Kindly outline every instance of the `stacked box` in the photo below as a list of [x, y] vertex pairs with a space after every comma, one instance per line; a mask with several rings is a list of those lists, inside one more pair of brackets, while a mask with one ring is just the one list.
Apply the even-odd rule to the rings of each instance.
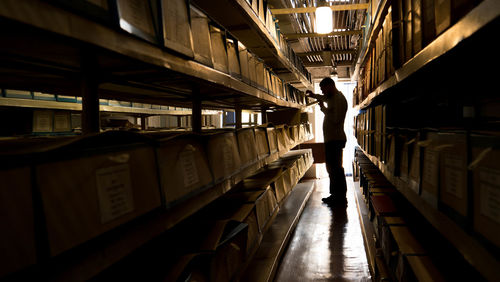
[[258, 155], [259, 159], [263, 159], [268, 156], [269, 156], [270, 152], [267, 136], [267, 132], [266, 128], [260, 127], [256, 127], [254, 128], [255, 132], [255, 135], [257, 150]]
[[228, 38], [226, 39], [226, 43], [228, 58], [228, 66], [229, 74], [235, 77], [240, 78], [242, 77], [241, 72], [239, 59], [238, 48], [238, 42], [233, 39]]
[[159, 27], [157, 16], [158, 8], [155, 1], [131, 0], [123, 0], [119, 1], [116, 1], [117, 11], [118, 9], [119, 26], [124, 30], [132, 34], [157, 45], [160, 42], [158, 33]]
[[412, 10], [411, 8], [412, 14], [412, 54], [414, 55], [418, 53], [422, 48], [422, 13], [423, 15], [422, 6], [422, 1], [424, 0], [412, 0]]
[[149, 134], [157, 140], [157, 147], [156, 151], [160, 176], [162, 193], [164, 206], [168, 208], [199, 193], [213, 184], [213, 179], [206, 153], [203, 140], [200, 136], [192, 134], [162, 133], [157, 134]]
[[161, 7], [162, 23], [163, 41], [163, 45], [168, 48], [179, 53], [192, 58], [194, 56], [193, 47], [193, 40], [191, 31], [190, 16], [190, 12], [188, 4], [185, 0], [160, 0]]
[[500, 165], [499, 167], [500, 151], [498, 148], [499, 140], [498, 133], [488, 132], [476, 133], [471, 136], [472, 144], [472, 161], [469, 167], [472, 171], [473, 189], [473, 225], [474, 231], [497, 247], [500, 247], [500, 239], [498, 235], [500, 231], [499, 201]]
[[445, 31], [450, 25], [451, 23], [451, 0], [435, 0], [434, 3], [434, 11], [435, 27], [436, 35], [438, 35]]
[[438, 134], [435, 132], [428, 132], [425, 141], [419, 142], [419, 146], [423, 148], [423, 156], [421, 192], [421, 197], [428, 203], [435, 208], [437, 208], [438, 195], [439, 177], [439, 150], [440, 142]]
[[212, 53], [212, 57], [213, 65], [215, 69], [223, 72], [228, 73], [228, 57], [226, 47], [226, 41], [224, 31], [210, 24], [210, 36]]
[[445, 213], [446, 213], [459, 222], [464, 224], [468, 215], [468, 191], [467, 187], [468, 179], [467, 137], [465, 133], [459, 132], [439, 132], [439, 138], [441, 143], [440, 152], [440, 189], [439, 198]]
[[39, 189], [44, 211], [49, 245], [50, 255], [55, 256], [118, 226], [142, 215], [160, 206], [161, 201], [154, 148], [142, 136], [126, 132], [106, 132], [101, 134], [71, 139], [63, 139], [59, 145], [49, 147], [47, 160], [36, 166], [36, 181]]
[[222, 132], [220, 133], [213, 133], [207, 134], [204, 142], [206, 145], [206, 149], [208, 160], [214, 179], [216, 183], [229, 178], [239, 171], [241, 164], [238, 148], [238, 143], [234, 132]]
[[251, 79], [250, 80], [249, 65], [249, 54], [247, 48], [240, 42], [238, 42], [238, 53], [240, 65], [241, 75], [242, 79], [247, 83], [250, 83]]
[[245, 128], [237, 130], [237, 138], [240, 157], [242, 167], [248, 166], [254, 163], [258, 160], [258, 156], [255, 135], [253, 128]]
[[207, 17], [200, 11], [192, 6], [191, 7], [190, 11], [191, 13], [191, 23], [193, 43], [194, 59], [199, 62], [208, 66], [213, 67], [212, 54], [212, 49], [210, 36], [209, 21]]

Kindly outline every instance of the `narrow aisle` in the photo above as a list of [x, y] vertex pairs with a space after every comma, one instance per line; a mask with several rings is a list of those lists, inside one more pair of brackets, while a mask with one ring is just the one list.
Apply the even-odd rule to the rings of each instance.
[[295, 281], [371, 281], [371, 277], [365, 251], [355, 199], [353, 193], [353, 185], [352, 178], [347, 177], [348, 189], [347, 194], [348, 204], [347, 209], [344, 207], [332, 208], [321, 202], [321, 198], [328, 196], [329, 178], [316, 180], [316, 186], [302, 215], [276, 274], [276, 281], [288, 282]]

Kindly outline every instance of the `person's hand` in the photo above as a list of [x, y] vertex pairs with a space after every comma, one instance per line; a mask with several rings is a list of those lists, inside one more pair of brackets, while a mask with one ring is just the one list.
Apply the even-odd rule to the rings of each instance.
[[313, 98], [316, 98], [316, 94], [315, 94], [310, 90], [306, 90], [306, 96]]

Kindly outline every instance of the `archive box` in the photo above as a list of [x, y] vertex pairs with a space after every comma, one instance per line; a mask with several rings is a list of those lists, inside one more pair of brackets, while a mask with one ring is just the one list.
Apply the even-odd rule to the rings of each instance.
[[417, 54], [422, 48], [422, 36], [423, 38], [422, 29], [423, 22], [422, 18], [423, 12], [422, 8], [423, 0], [413, 0], [411, 1], [412, 7], [411, 9], [412, 13], [412, 21], [411, 25], [412, 31], [412, 43], [413, 55]]
[[210, 37], [212, 53], [212, 58], [213, 64], [215, 69], [223, 72], [228, 73], [228, 59], [226, 47], [225, 31], [213, 25], [210, 25]]
[[120, 28], [130, 33], [154, 44], [159, 44], [159, 25], [157, 11], [158, 7], [157, 2], [149, 0], [116, 0], [117, 11], [118, 15], [118, 21]]
[[241, 76], [243, 81], [249, 84], [250, 84], [251, 78], [250, 80], [249, 65], [249, 54], [247, 49], [242, 43], [238, 41], [238, 54], [240, 65]]
[[234, 132], [221, 132], [217, 133], [208, 133], [204, 136], [205, 138], [206, 150], [209, 164], [216, 183], [229, 178], [239, 171], [241, 164], [236, 135]]
[[5, 89], [4, 92], [5, 97], [10, 98], [18, 98], [27, 99], [31, 99], [33, 98], [33, 94], [31, 91], [17, 90]]
[[255, 135], [253, 128], [244, 128], [242, 129], [238, 129], [236, 132], [241, 163], [242, 169], [254, 163], [258, 160], [258, 156]]
[[451, 0], [434, 0], [434, 9], [435, 27], [436, 35], [439, 35], [449, 27], [451, 23]]
[[157, 147], [156, 151], [160, 177], [162, 195], [165, 207], [168, 208], [207, 189], [213, 185], [213, 179], [208, 160], [202, 136], [188, 133], [182, 134], [166, 134], [151, 135], [157, 140]]
[[115, 13], [110, 9], [114, 4], [114, 0], [70, 0], [72, 1], [64, 0], [49, 0], [49, 1], [69, 10], [73, 11], [77, 13], [88, 17], [104, 23], [111, 24], [115, 17]]
[[50, 254], [55, 255], [59, 254], [150, 211], [160, 206], [161, 201], [154, 149], [142, 135], [126, 132], [109, 132], [64, 140], [46, 150], [47, 157], [36, 166], [36, 180], [43, 205], [49, 244]]
[[268, 141], [267, 136], [267, 132], [266, 128], [262, 127], [255, 127], [254, 129], [256, 142], [257, 150], [257, 152], [259, 159], [263, 159], [267, 157], [270, 153]]
[[270, 155], [275, 153], [278, 152], [278, 144], [277, 135], [275, 127], [267, 127], [266, 130], [266, 134], [269, 146]]
[[421, 188], [421, 197], [428, 203], [435, 208], [437, 208], [438, 195], [439, 177], [439, 145], [440, 147], [439, 138], [437, 132], [428, 132], [425, 140], [419, 142], [419, 146], [423, 148], [423, 158]]
[[233, 38], [228, 38], [230, 37], [226, 38], [226, 43], [228, 58], [228, 66], [229, 74], [234, 77], [239, 78], [241, 78], [241, 72], [239, 59], [238, 50], [238, 42]]
[[160, 7], [162, 19], [162, 39], [164, 46], [176, 52], [192, 58], [194, 54], [193, 51], [193, 45], [192, 32], [190, 20], [190, 13], [189, 2], [186, 0], [160, 0]]
[[257, 81], [256, 66], [258, 59], [252, 53], [248, 52], [248, 74], [251, 86], [257, 86]]
[[468, 201], [469, 195], [467, 186], [468, 180], [468, 173], [467, 168], [468, 164], [467, 155], [467, 138], [465, 132], [439, 132], [440, 145], [440, 189], [439, 198], [442, 205], [440, 207], [445, 208], [444, 212], [460, 222], [465, 224], [465, 219], [468, 214]]
[[200, 11], [192, 6], [191, 7], [190, 11], [191, 13], [191, 24], [193, 43], [194, 59], [199, 62], [210, 67], [213, 67], [212, 52], [209, 25], [209, 21], [206, 15], [205, 15]]
[[500, 248], [500, 238], [498, 235], [500, 231], [500, 209], [499, 205], [500, 187], [500, 165], [498, 161], [500, 158], [500, 150], [498, 146], [500, 143], [500, 137], [496, 135], [485, 133], [476, 133], [472, 135], [472, 159], [468, 169], [472, 169], [473, 187], [473, 224], [474, 230], [496, 246]]
[[34, 110], [33, 113], [33, 122], [32, 129], [33, 133], [49, 133], [54, 131], [54, 111], [52, 110]]

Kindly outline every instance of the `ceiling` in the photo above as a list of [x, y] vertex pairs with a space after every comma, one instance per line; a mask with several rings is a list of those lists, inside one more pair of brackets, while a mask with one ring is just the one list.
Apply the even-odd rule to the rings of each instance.
[[[360, 47], [361, 32], [355, 34], [337, 35], [314, 37], [290, 36], [287, 41], [297, 54], [301, 56], [304, 64], [312, 75], [313, 79], [320, 79], [330, 75], [337, 75], [339, 79], [348, 79], [353, 73]], [[281, 33], [286, 35], [306, 33], [315, 33], [315, 13], [299, 13], [297, 14], [290, 14], [276, 15]], [[361, 31], [365, 20], [366, 10], [351, 10], [347, 11], [333, 11], [333, 28], [334, 32], [356, 31]], [[268, 5], [272, 8], [288, 8], [311, 7], [366, 3], [366, 0], [331, 0], [327, 1], [305, 0], [268, 0]]]

